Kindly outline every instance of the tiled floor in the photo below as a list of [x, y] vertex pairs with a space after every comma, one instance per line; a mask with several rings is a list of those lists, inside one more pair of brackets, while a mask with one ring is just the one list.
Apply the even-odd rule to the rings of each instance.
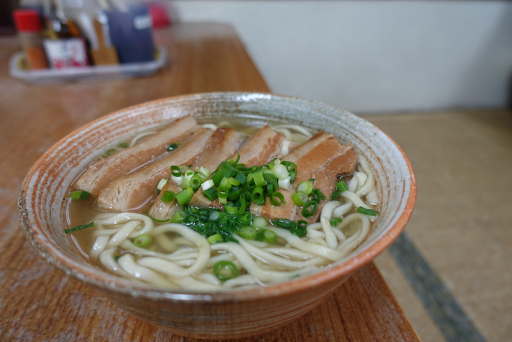
[[[457, 300], [477, 328], [487, 341], [512, 341], [512, 113], [508, 111], [479, 111], [444, 112], [428, 114], [412, 114], [369, 116], [365, 117], [393, 138], [404, 150], [410, 159], [416, 174], [418, 183], [418, 196], [415, 210], [406, 230], [412, 241]], [[389, 254], [385, 253], [377, 259], [377, 263], [423, 341], [442, 341], [441, 335]]]

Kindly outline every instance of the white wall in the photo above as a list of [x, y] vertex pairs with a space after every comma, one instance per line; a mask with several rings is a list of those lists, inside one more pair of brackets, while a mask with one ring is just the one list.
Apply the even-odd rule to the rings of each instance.
[[512, 69], [512, 3], [484, 1], [459, 1], [453, 2], [421, 1], [172, 1], [170, 6], [174, 17], [183, 22], [202, 21], [228, 22], [234, 26], [273, 91], [277, 93], [299, 96], [320, 101], [356, 112], [380, 112], [468, 107], [501, 107], [507, 105], [509, 80]]

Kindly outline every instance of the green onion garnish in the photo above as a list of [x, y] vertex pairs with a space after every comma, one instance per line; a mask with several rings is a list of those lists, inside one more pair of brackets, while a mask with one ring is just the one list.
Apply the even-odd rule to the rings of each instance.
[[327, 198], [322, 192], [320, 189], [314, 189], [311, 195], [311, 200], [315, 201], [318, 203], [319, 203], [323, 200], [326, 200]]
[[307, 181], [301, 181], [297, 186], [296, 191], [299, 192], [303, 192], [307, 195], [311, 194], [311, 193], [313, 190], [313, 185], [311, 182]]
[[302, 216], [306, 218], [312, 217], [315, 213], [318, 207], [318, 202], [311, 200], [305, 204], [302, 210]]
[[260, 169], [260, 171], [253, 173], [253, 178], [256, 186], [262, 187], [268, 184], [267, 183], [265, 180], [263, 176], [263, 173]]
[[225, 260], [223, 260], [216, 263], [213, 268], [213, 272], [221, 281], [225, 281], [230, 279], [235, 278], [238, 276], [239, 271], [238, 269], [233, 262]]
[[308, 195], [301, 191], [299, 191], [292, 195], [292, 201], [293, 201], [295, 205], [300, 206], [304, 205], [308, 200]]
[[114, 260], [117, 262], [121, 256], [116, 256], [115, 255]]
[[185, 215], [184, 216], [184, 212], [176, 212], [172, 219], [171, 218], [171, 223], [181, 223]]
[[251, 201], [254, 202], [258, 203], [263, 200], [264, 200], [264, 192], [262, 187], [260, 186], [258, 186], [254, 188], [252, 193], [251, 196]]
[[89, 192], [85, 191], [74, 191], [68, 196], [73, 200], [85, 200], [88, 198], [89, 194]]
[[164, 192], [161, 199], [164, 203], [170, 202], [174, 200], [175, 195], [173, 191], [164, 191]]
[[239, 218], [239, 222], [243, 225], [250, 225], [252, 220], [252, 214], [249, 212], [247, 212]]
[[297, 226], [300, 228], [305, 230], [307, 228], [308, 222], [305, 220], [301, 220], [297, 221]]
[[253, 226], [255, 228], [263, 228], [267, 227], [267, 222], [265, 218], [261, 217], [256, 217], [255, 219], [254, 217]]
[[368, 209], [360, 206], [360, 207], [357, 208], [357, 212], [362, 214], [370, 216], [374, 216], [378, 215], [378, 211], [376, 211], [372, 209]]
[[167, 149], [167, 151], [172, 151], [178, 148], [178, 144], [176, 143], [172, 143]]
[[297, 165], [295, 163], [288, 161], [281, 161], [280, 164], [286, 166], [287, 170], [290, 171], [296, 171], [297, 169]]
[[180, 206], [182, 206], [188, 202], [189, 202], [192, 197], [194, 193], [191, 187], [183, 190], [179, 193], [175, 195], [175, 197], [178, 202]]
[[124, 143], [119, 143], [118, 146], [120, 148], [127, 148], [129, 146], [128, 143], [126, 143], [122, 142]]
[[256, 237], [257, 233], [256, 229], [250, 226], [243, 226], [238, 232], [239, 235], [243, 238], [249, 240], [254, 240]]
[[330, 219], [330, 225], [334, 227], [339, 223], [343, 221], [343, 219], [341, 218], [334, 218]]
[[171, 175], [177, 177], [181, 177], [182, 173], [181, 169], [179, 168], [181, 167], [176, 166], [172, 166], [170, 167], [171, 173]]
[[118, 151], [115, 149], [110, 149], [108, 150], [104, 153], [108, 156], [110, 156], [116, 153]]
[[341, 182], [336, 183], [336, 188], [341, 192], [343, 192], [349, 190], [349, 189], [345, 182], [343, 181], [339, 181]]
[[94, 225], [93, 221], [88, 224], [84, 225], [80, 225], [76, 226], [73, 228], [64, 230], [65, 233], [68, 234], [87, 228], [95, 226]]
[[203, 190], [203, 195], [209, 199], [211, 201], [215, 200], [218, 196], [217, 193], [217, 189], [213, 186], [208, 189], [204, 191]]
[[277, 237], [275, 233], [273, 231], [269, 230], [265, 230], [263, 236], [264, 234], [264, 239], [269, 243], [276, 243], [277, 239]]
[[222, 162], [224, 163], [221, 163], [220, 169], [217, 170], [212, 177], [212, 179], [217, 187], [219, 185], [221, 181], [224, 177], [229, 178], [233, 172], [234, 171], [234, 167], [230, 164], [226, 162]]
[[189, 183], [192, 188], [195, 189], [199, 188], [203, 180], [203, 179], [199, 174], [195, 174], [195, 175], [191, 177]]
[[133, 240], [133, 244], [137, 247], [145, 248], [146, 247], [150, 245], [152, 241], [152, 237], [150, 235], [146, 234], [142, 234], [138, 236]]
[[217, 233], [217, 234], [212, 235], [207, 238], [207, 241], [211, 244], [213, 244], [223, 242], [223, 239], [221, 234]]
[[340, 191], [336, 190], [331, 194], [331, 201], [333, 200], [337, 200], [341, 193]]
[[273, 206], [279, 206], [285, 203], [284, 196], [283, 194], [277, 191], [274, 192], [270, 194], [272, 195], [269, 196], [270, 202]]
[[238, 213], [238, 208], [233, 205], [232, 203], [228, 202], [225, 206], [224, 208], [227, 213], [233, 215]]

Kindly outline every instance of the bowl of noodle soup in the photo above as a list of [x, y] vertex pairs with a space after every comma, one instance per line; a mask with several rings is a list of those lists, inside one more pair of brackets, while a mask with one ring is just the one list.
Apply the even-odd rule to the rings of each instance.
[[[180, 335], [201, 338], [238, 338], [258, 334], [284, 325], [317, 306], [330, 295], [356, 270], [369, 262], [391, 244], [404, 228], [412, 213], [416, 195], [416, 185], [412, 167], [400, 147], [384, 133], [367, 121], [345, 111], [315, 102], [296, 98], [268, 94], [246, 93], [207, 93], [163, 99], [128, 108], [98, 119], [68, 135], [47, 151], [34, 165], [25, 179], [19, 201], [19, 213], [22, 229], [32, 245], [46, 260], [66, 273], [92, 286], [126, 311], [143, 320]], [[375, 186], [371, 196], [377, 197], [379, 215], [373, 218], [374, 223], [358, 214], [343, 212], [345, 221], [361, 220], [361, 228], [344, 238], [336, 229], [332, 229], [334, 238], [339, 243], [333, 248], [324, 247], [323, 252], [336, 254], [328, 264], [309, 262], [310, 268], [302, 264], [294, 271], [287, 270], [285, 276], [274, 281], [274, 270], [267, 269], [256, 259], [268, 256], [270, 251], [262, 251], [262, 245], [240, 241], [247, 251], [238, 253], [239, 245], [229, 245], [238, 265], [248, 266], [244, 275], [249, 281], [222, 287], [226, 282], [217, 284], [206, 275], [198, 277], [176, 289], [166, 285], [177, 284], [182, 280], [171, 281], [164, 276], [153, 281], [137, 281], [107, 272], [109, 266], [90, 262], [92, 257], [74, 237], [63, 232], [69, 225], [70, 206], [68, 198], [71, 187], [84, 170], [102, 154], [125, 141], [131, 141], [143, 132], [160, 127], [168, 122], [191, 114], [200, 124], [216, 124], [221, 126], [223, 122], [249, 130], [269, 124], [277, 130], [292, 125], [287, 134], [298, 134], [292, 140], [320, 131], [332, 134], [342, 144], [352, 145], [359, 156], [360, 177], [373, 178]], [[139, 220], [138, 233], [152, 231], [155, 238], [157, 230], [178, 233], [175, 237], [194, 241], [196, 249], [184, 250], [191, 255], [178, 259], [162, 258], [164, 266], [175, 261], [179, 272], [195, 266], [208, 269], [208, 261], [200, 265], [201, 250], [207, 248], [217, 250], [224, 244], [204, 244], [205, 238], [179, 224], [154, 222], [145, 215], [124, 213], [124, 217], [132, 216]], [[307, 260], [315, 259], [302, 250], [295, 251], [285, 250], [287, 246], [308, 243], [315, 244], [314, 238], [327, 235], [321, 233], [321, 223], [308, 228], [309, 240], [290, 234], [284, 229], [269, 227], [287, 245], [272, 249], [282, 263], [293, 252]], [[103, 230], [114, 228], [118, 233], [125, 226], [113, 227], [114, 223], [124, 223], [123, 218], [97, 213], [96, 222]], [[265, 273], [269, 281], [257, 282], [250, 275], [257, 271]], [[114, 243], [114, 234], [109, 233], [100, 252], [106, 254], [107, 242]], [[126, 263], [128, 269], [131, 257], [114, 258], [111, 254], [108, 259]], [[201, 289], [195, 286], [196, 281], [217, 285]], [[342, 240], [356, 240], [348, 249], [342, 247]], [[126, 238], [115, 246], [128, 246], [131, 242]], [[329, 217], [342, 205], [331, 205]], [[125, 237], [136, 235], [133, 226]], [[95, 240], [102, 234], [97, 227]], [[350, 192], [359, 193], [355, 184]], [[145, 256], [147, 260], [161, 252]], [[250, 254], [254, 260], [245, 260]], [[251, 269], [253, 263], [260, 267]]]

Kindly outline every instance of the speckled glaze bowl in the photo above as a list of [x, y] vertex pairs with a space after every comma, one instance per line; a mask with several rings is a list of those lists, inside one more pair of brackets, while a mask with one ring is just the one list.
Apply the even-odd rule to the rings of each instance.
[[[208, 93], [157, 100], [122, 110], [96, 120], [65, 137], [46, 152], [36, 163], [25, 178], [19, 200], [19, 213], [22, 229], [32, 245], [46, 260], [66, 273], [92, 286], [128, 312], [141, 319], [177, 334], [199, 338], [238, 338], [259, 334], [287, 323], [308, 312], [327, 298], [357, 269], [369, 262], [391, 244], [404, 228], [412, 213], [416, 195], [416, 185], [412, 167], [400, 147], [384, 133], [367, 121], [345, 111], [318, 103], [296, 98], [267, 94], [243, 93]], [[341, 142], [354, 145], [358, 153], [366, 157], [376, 174], [379, 195], [383, 202], [380, 216], [368, 238], [354, 253], [330, 267], [315, 274], [271, 286], [217, 293], [198, 293], [183, 291], [173, 291], [135, 283], [106, 273], [88, 263], [80, 254], [72, 239], [64, 233], [66, 203], [65, 194], [75, 178], [102, 152], [134, 131], [154, 126], [192, 113], [200, 122], [235, 118], [251, 125], [261, 125], [265, 122], [274, 120], [295, 123], [314, 130], [322, 130], [334, 134]]]

